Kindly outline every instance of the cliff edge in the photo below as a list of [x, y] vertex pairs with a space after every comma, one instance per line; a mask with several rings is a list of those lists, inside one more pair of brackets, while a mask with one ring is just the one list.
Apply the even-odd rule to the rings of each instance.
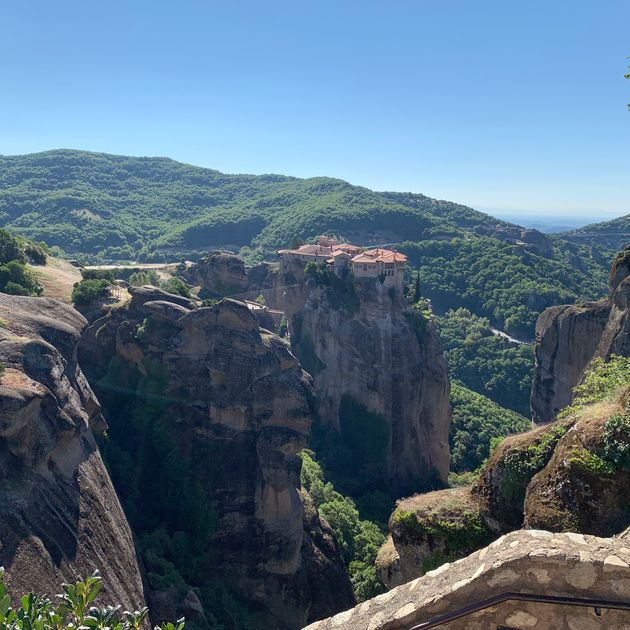
[[0, 361], [4, 367], [0, 382], [0, 561], [5, 566], [7, 587], [11, 593], [24, 593], [31, 590], [52, 595], [60, 591], [61, 583], [86, 576], [98, 569], [103, 577], [105, 601], [134, 611], [144, 604], [144, 593], [131, 532], [95, 442], [93, 431], [100, 432], [105, 428], [99, 405], [77, 363], [75, 350], [87, 321], [70, 307], [51, 299], [0, 295]]

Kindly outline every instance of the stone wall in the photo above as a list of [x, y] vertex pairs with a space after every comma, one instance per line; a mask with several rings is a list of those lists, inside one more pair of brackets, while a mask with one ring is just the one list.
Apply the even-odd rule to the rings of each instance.
[[[421, 577], [333, 617], [308, 626], [306, 630], [403, 630], [482, 600], [505, 593], [518, 593], [627, 602], [630, 598], [630, 545], [625, 538], [600, 538], [571, 533], [557, 534], [539, 530], [514, 532], [502, 537], [487, 547], [451, 564], [445, 564]], [[630, 628], [630, 611], [619, 611], [602, 608], [598, 617], [594, 608], [534, 603], [509, 600], [440, 626], [449, 630], [482, 630], [504, 626], [511, 629], [535, 628], [539, 630], [620, 630]]]

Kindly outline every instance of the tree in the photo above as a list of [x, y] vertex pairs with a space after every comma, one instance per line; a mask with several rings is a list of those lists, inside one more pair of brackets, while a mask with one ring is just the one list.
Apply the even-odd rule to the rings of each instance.
[[0, 229], [0, 263], [6, 263], [13, 260], [17, 260], [24, 263], [24, 256], [17, 239], [11, 235], [6, 229]]

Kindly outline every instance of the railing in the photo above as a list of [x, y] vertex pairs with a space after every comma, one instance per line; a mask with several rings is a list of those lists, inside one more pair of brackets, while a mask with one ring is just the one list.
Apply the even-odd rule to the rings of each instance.
[[470, 604], [454, 611], [438, 616], [409, 628], [409, 630], [426, 630], [438, 627], [448, 622], [456, 620], [473, 613], [507, 601], [520, 601], [569, 606], [593, 608], [596, 615], [600, 617], [602, 609], [609, 609], [630, 611], [630, 602], [580, 598], [546, 595], [542, 595], [508, 592]]

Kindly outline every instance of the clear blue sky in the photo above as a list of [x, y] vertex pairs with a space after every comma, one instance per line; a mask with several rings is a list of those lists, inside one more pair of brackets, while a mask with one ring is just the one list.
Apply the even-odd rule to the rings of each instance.
[[138, 0], [26, 0], [4, 3], [0, 23], [0, 153], [17, 154], [64, 147], [137, 155], [161, 155], [227, 172], [280, 173], [300, 176], [331, 175], [376, 189], [415, 191], [489, 210], [614, 215], [630, 213], [630, 82], [623, 79], [630, 53], [630, 3], [626, 0], [379, 0], [265, 0], [178, 1]]

